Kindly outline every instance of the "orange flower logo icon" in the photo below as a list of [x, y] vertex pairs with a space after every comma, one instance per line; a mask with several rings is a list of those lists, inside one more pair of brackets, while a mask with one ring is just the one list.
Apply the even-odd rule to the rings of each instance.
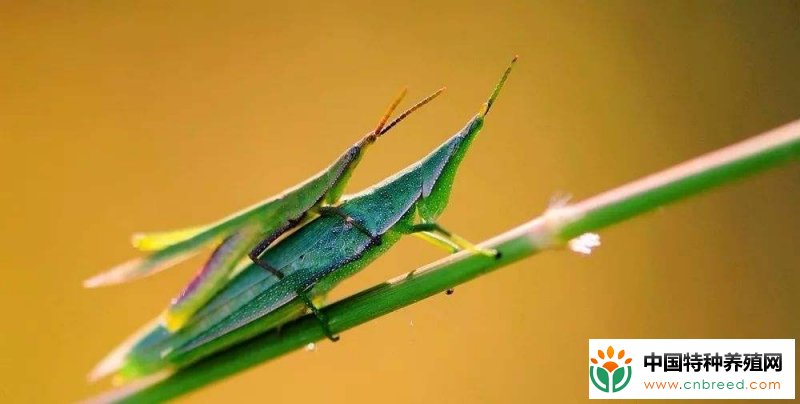
[[632, 370], [630, 364], [633, 358], [625, 358], [625, 350], [620, 350], [615, 357], [615, 349], [610, 345], [605, 352], [599, 349], [596, 354], [599, 359], [592, 357], [590, 359], [590, 379], [593, 385], [601, 391], [611, 393], [619, 391], [625, 388], [630, 381], [632, 374]]

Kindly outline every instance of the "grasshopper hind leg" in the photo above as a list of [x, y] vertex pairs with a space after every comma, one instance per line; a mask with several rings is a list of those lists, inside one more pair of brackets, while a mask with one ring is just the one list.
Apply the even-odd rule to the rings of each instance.
[[319, 309], [307, 295], [305, 292], [298, 291], [297, 294], [301, 299], [307, 307], [314, 315], [321, 327], [326, 336], [329, 340], [333, 342], [337, 342], [340, 338], [339, 336], [332, 333], [329, 326], [329, 322], [327, 316], [322, 312]]
[[269, 238], [263, 240], [248, 254], [249, 258], [253, 261], [253, 263], [270, 273], [280, 280], [284, 278], [283, 272], [275, 268], [260, 257], [263, 252], [273, 240], [269, 240]]
[[249, 252], [248, 257], [258, 266], [280, 279], [284, 278], [284, 274], [279, 270], [273, 267], [261, 258], [262, 255], [273, 242], [286, 232], [302, 223], [306, 217], [306, 213], [304, 213], [298, 217], [288, 221], [284, 225], [277, 229], [272, 233], [268, 235], [263, 239]]
[[[255, 264], [273, 275], [280, 280], [284, 278], [285, 274], [260, 258], [263, 253], [275, 239], [276, 239], [287, 229], [281, 229], [263, 240], [250, 252], [249, 257]], [[318, 308], [306, 293], [298, 290], [296, 293], [301, 299], [305, 305], [315, 316], [328, 339], [334, 342], [339, 341], [339, 336], [332, 333], [328, 324], [328, 318]], [[291, 224], [286, 227], [293, 227]]]

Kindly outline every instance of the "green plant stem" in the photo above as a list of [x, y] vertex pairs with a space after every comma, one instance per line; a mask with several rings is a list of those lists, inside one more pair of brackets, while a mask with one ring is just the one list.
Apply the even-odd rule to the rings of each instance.
[[[680, 199], [800, 157], [800, 120], [741, 142], [708, 154], [575, 204], [551, 207], [542, 216], [484, 242], [480, 246], [498, 249], [502, 254], [499, 259], [465, 253], [456, 254], [368, 289], [327, 306], [323, 310], [329, 319], [331, 331], [338, 333], [414, 303], [546, 249], [562, 247], [571, 239], [582, 234], [600, 229]], [[313, 316], [304, 316], [282, 328], [280, 332], [271, 331], [200, 361], [160, 381], [151, 381], [143, 385], [109, 392], [97, 399], [137, 402], [160, 401], [176, 397], [261, 363], [326, 338]]]

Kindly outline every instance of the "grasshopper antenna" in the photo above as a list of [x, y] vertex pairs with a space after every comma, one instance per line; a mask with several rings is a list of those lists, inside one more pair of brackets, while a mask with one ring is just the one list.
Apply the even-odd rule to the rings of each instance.
[[384, 114], [379, 121], [377, 127], [363, 138], [361, 140], [359, 143], [362, 146], [366, 146], [371, 144], [375, 142], [380, 135], [381, 131], [391, 115], [407, 93], [407, 88], [404, 88], [392, 102], [389, 106]]
[[407, 95], [408, 89], [404, 88], [398, 95], [390, 105], [380, 120], [377, 126], [372, 133], [378, 136], [386, 123], [403, 98]]
[[415, 111], [428, 103], [441, 94], [446, 90], [446, 87], [442, 87], [430, 95], [425, 98], [406, 110], [391, 122], [378, 131], [376, 131], [377, 135], [379, 136], [385, 133]]
[[483, 110], [478, 114], [482, 117], [488, 114], [488, 113], [498, 96], [510, 73], [515, 64], [518, 59], [518, 54], [512, 60], [494, 89], [488, 100], [484, 105]]
[[405, 89], [397, 96], [379, 122], [375, 130], [371, 132], [358, 143], [364, 146], [373, 143], [379, 137], [388, 131], [412, 113], [443, 93], [447, 87], [443, 87], [425, 98], [403, 112], [396, 118], [387, 124], [389, 118], [396, 108], [399, 103], [407, 93], [407, 89]]

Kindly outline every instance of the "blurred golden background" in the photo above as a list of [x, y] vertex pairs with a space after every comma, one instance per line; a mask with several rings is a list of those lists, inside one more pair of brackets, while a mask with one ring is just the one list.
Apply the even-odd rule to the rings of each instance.
[[[376, 4], [369, 1], [324, 2], [290, 6], [285, 2], [70, 2], [10, 2], [0, 5], [0, 221], [2, 330], [0, 337], [0, 401], [72, 402], [109, 387], [85, 383], [85, 373], [111, 348], [161, 310], [193, 272], [199, 260], [133, 284], [96, 290], [82, 290], [81, 280], [136, 255], [127, 240], [134, 231], [168, 229], [207, 222], [273, 194], [315, 173], [371, 128], [400, 88], [410, 87], [409, 103], [445, 84], [448, 93], [399, 126], [372, 148], [348, 188], [352, 193], [410, 164], [462, 126], [482, 103], [510, 58], [519, 53], [521, 60], [461, 170], [443, 223], [477, 242], [536, 216], [558, 190], [580, 199], [800, 117], [800, 5], [796, 2], [595, 2], [457, 1]], [[798, 336], [800, 167], [793, 164], [658, 211], [602, 232], [603, 246], [588, 258], [562, 251], [534, 257], [458, 288], [453, 296], [440, 295], [343, 334], [339, 344], [321, 343], [314, 352], [297, 352], [185, 397], [182, 401], [359, 402], [581, 402], [587, 399], [588, 338], [794, 338]], [[441, 252], [412, 237], [335, 291], [338, 298], [443, 256]]]

